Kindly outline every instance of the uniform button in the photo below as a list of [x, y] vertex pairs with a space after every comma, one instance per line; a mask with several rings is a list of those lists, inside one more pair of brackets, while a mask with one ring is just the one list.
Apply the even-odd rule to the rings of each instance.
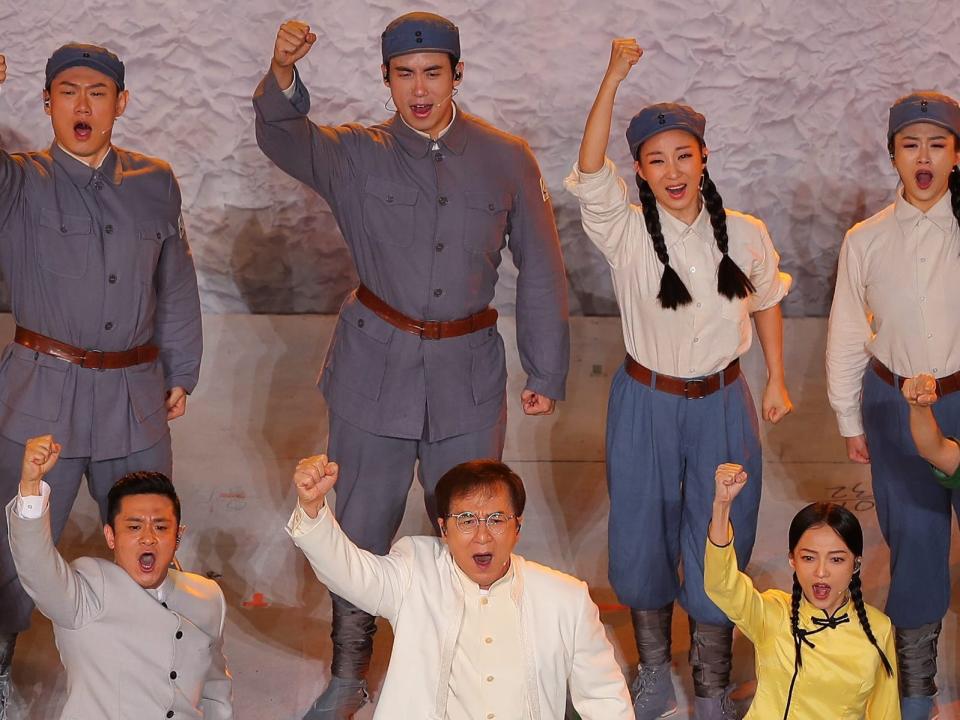
[[493, 638], [491, 637], [486, 637], [483, 641], [487, 644], [492, 644], [493, 642]]
[[487, 719], [488, 720], [494, 720], [496, 716], [495, 715], [494, 713], [488, 713], [486, 717]]
[[175, 671], [171, 671], [170, 674], [170, 678], [172, 679], [176, 679], [177, 677], [177, 672]]
[[921, 257], [920, 260], [921, 263], [925, 263], [926, 262], [926, 258], [925, 257]]
[[442, 243], [437, 243], [435, 247], [437, 253], [442, 252], [444, 248], [444, 244]]
[[695, 368], [690, 368], [689, 371], [692, 375], [695, 371]]
[[108, 282], [111, 284], [115, 284], [117, 281], [117, 277], [115, 274], [111, 274], [108, 278]]
[[438, 288], [433, 291], [433, 293], [435, 297], [439, 297], [443, 294], [443, 290]]
[[104, 325], [105, 330], [109, 331], [113, 329], [114, 326], [112, 322], [108, 322]]
[[103, 189], [103, 185], [101, 181], [100, 183], [99, 181], [94, 184], [95, 189], [99, 191]]
[[359, 318], [357, 322], [358, 327], [363, 328], [365, 324], [365, 322], [363, 318]]
[[489, 601], [489, 599], [485, 597], [483, 598], [481, 598], [481, 605], [485, 606], [488, 605]]
[[486, 681], [490, 683], [491, 683], [494, 681], [494, 677], [492, 676], [487, 676]]
[[493, 203], [489, 203], [491, 204], [488, 204], [488, 210], [492, 212], [493, 211], [496, 209], [494, 204]]
[[171, 710], [166, 713], [166, 717], [169, 718], [175, 717], [174, 716], [174, 712]]
[[162, 238], [162, 234], [159, 232], [156, 233], [156, 238], [157, 240], [161, 240]]
[[925, 302], [925, 296], [921, 296], [920, 298], [920, 302], [922, 303]]
[[434, 156], [435, 161], [440, 162], [445, 158], [441, 152], [436, 152]]
[[938, 368], [932, 368], [932, 371], [934, 374], [938, 372]]
[[488, 336], [493, 336], [494, 334], [494, 327], [493, 329], [492, 327], [488, 329]]
[[386, 199], [387, 202], [389, 203], [393, 203], [394, 201], [394, 196], [390, 195], [388, 195]]
[[690, 274], [691, 273], [695, 273], [696, 272], [696, 268], [695, 266], [691, 266], [689, 269]]
[[440, 196], [439, 199], [439, 204], [443, 206], [447, 205], [448, 204], [448, 200], [447, 196]]
[[111, 224], [107, 224], [104, 228], [105, 232], [108, 234], [112, 234], [113, 230], [113, 226]]
[[697, 301], [696, 306], [697, 308], [701, 308], [702, 307], [702, 303], [698, 302]]
[[929, 333], [927, 337], [928, 337], [928, 339], [934, 338], [933, 337], [933, 333]]
[[179, 630], [176, 633], [175, 638], [179, 640], [180, 638], [181, 640], [183, 636], [183, 632]]
[[66, 225], [61, 225], [60, 228], [60, 232], [62, 233], [66, 233], [68, 229]]
[[695, 337], [694, 339], [694, 343], [699, 343], [700, 338], [699, 337]]

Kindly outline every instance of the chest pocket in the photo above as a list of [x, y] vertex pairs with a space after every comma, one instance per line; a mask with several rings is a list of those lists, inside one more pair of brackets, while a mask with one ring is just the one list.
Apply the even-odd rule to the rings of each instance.
[[66, 214], [51, 210], [41, 209], [39, 219], [38, 242], [37, 248], [39, 265], [45, 270], [57, 275], [70, 278], [82, 278], [86, 274], [92, 243], [92, 217]]
[[507, 228], [508, 213], [512, 208], [512, 198], [508, 193], [465, 192], [464, 243], [466, 250], [479, 253], [496, 253], [502, 249]]
[[137, 224], [137, 241], [134, 247], [134, 256], [133, 261], [136, 280], [145, 284], [151, 284], [155, 273], [163, 243], [168, 238], [177, 233], [178, 229], [165, 219], [144, 220]]
[[415, 233], [415, 216], [414, 211], [418, 196], [418, 190], [375, 177], [367, 177], [364, 187], [362, 214], [364, 230], [369, 237], [384, 244], [400, 247], [408, 247], [412, 244]]

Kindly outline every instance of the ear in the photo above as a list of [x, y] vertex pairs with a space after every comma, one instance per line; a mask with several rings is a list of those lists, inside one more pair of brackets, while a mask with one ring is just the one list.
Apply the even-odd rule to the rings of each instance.
[[463, 79], [464, 63], [462, 62], [458, 62], [454, 71], [454, 87], [459, 86]]
[[129, 98], [129, 90], [123, 90], [118, 95], [115, 110], [115, 118], [121, 117], [125, 111]]
[[52, 113], [50, 105], [51, 103], [51, 99], [49, 91], [44, 90], [42, 94], [43, 103], [45, 115], [46, 113], [49, 117]]
[[388, 66], [384, 64], [381, 64], [381, 73], [383, 82], [385, 86], [389, 87], [390, 82], [389, 79], [389, 73]]
[[706, 164], [709, 156], [710, 152], [706, 145], [701, 146], [701, 159], [703, 164]]
[[103, 526], [103, 532], [107, 545], [110, 550], [116, 550], [116, 542], [115, 535], [113, 529], [108, 523]]
[[447, 542], [447, 528], [446, 519], [442, 518], [438, 518], [438, 523], [441, 535], [441, 538], [446, 545]]
[[641, 164], [638, 160], [634, 160], [634, 167], [636, 174], [640, 176], [645, 182], [646, 180], [645, 176], [642, 170]]
[[860, 572], [862, 563], [862, 557], [856, 557], [854, 560], [854, 574], [858, 574]]
[[176, 541], [176, 545], [179, 546], [184, 535], [187, 529], [186, 525], [181, 524], [178, 528], [177, 531]]
[[788, 554], [788, 562], [791, 568], [795, 571], [796, 567], [792, 554]]

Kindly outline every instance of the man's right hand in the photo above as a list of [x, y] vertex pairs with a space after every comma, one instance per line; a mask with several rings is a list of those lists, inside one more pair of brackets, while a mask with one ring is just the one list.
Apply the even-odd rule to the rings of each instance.
[[0, 54], [0, 85], [6, 80], [6, 63], [4, 55]]
[[20, 490], [21, 497], [40, 496], [41, 482], [45, 476], [53, 467], [59, 458], [61, 446], [55, 442], [51, 434], [30, 439], [26, 442], [21, 473]]
[[297, 491], [300, 506], [309, 517], [316, 518], [324, 503], [326, 494], [331, 490], [337, 481], [338, 473], [338, 464], [329, 461], [327, 455], [319, 455], [301, 459], [297, 466], [293, 478]]
[[287, 89], [293, 82], [293, 67], [296, 62], [307, 54], [317, 39], [316, 34], [312, 33], [308, 24], [297, 20], [289, 20], [282, 24], [277, 35], [271, 67], [281, 89]]
[[863, 434], [851, 437], [845, 437], [848, 459], [859, 464], [870, 464], [870, 457], [865, 436], [866, 435]]
[[618, 38], [612, 41], [611, 55], [608, 67], [606, 71], [606, 77], [619, 83], [626, 78], [633, 66], [637, 64], [644, 53], [635, 38]]

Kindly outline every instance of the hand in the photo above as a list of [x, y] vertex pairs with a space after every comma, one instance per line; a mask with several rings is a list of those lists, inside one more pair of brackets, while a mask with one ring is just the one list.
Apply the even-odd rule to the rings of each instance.
[[61, 446], [55, 442], [52, 435], [45, 435], [27, 440], [25, 447], [21, 472], [20, 493], [23, 497], [40, 495], [40, 489], [41, 481], [57, 462], [61, 451]]
[[555, 409], [556, 401], [543, 395], [528, 389], [524, 389], [521, 394], [521, 405], [526, 415], [549, 415], [553, 413]]
[[923, 407], [927, 407], [933, 404], [937, 401], [937, 386], [935, 377], [930, 374], [922, 373], [912, 378], [905, 379], [901, 389], [904, 397], [910, 405]]
[[769, 381], [765, 387], [762, 399], [762, 415], [765, 420], [770, 422], [776, 424], [793, 410], [793, 405], [786, 387], [782, 381]]
[[323, 505], [326, 495], [336, 483], [338, 475], [338, 465], [328, 460], [327, 455], [320, 455], [301, 459], [296, 468], [293, 478], [297, 491], [300, 505], [309, 517], [315, 518]]
[[605, 77], [620, 82], [626, 78], [633, 66], [637, 64], [644, 53], [635, 38], [618, 38], [612, 41], [611, 55]]
[[718, 466], [715, 476], [716, 485], [714, 503], [730, 504], [744, 487], [747, 481], [748, 475], [741, 464], [725, 463]]
[[300, 59], [308, 53], [317, 39], [316, 34], [310, 32], [310, 27], [307, 23], [296, 20], [289, 20], [282, 24], [277, 35], [272, 63], [277, 67], [284, 68], [291, 68]]
[[178, 418], [184, 415], [186, 411], [187, 394], [184, 388], [178, 386], [172, 388], [167, 392], [166, 405], [168, 421]]
[[862, 434], [857, 436], [845, 438], [848, 459], [854, 462], [862, 464], [870, 464], [870, 457], [865, 436]]
[[0, 54], [0, 84], [6, 81], [6, 63], [4, 55]]

